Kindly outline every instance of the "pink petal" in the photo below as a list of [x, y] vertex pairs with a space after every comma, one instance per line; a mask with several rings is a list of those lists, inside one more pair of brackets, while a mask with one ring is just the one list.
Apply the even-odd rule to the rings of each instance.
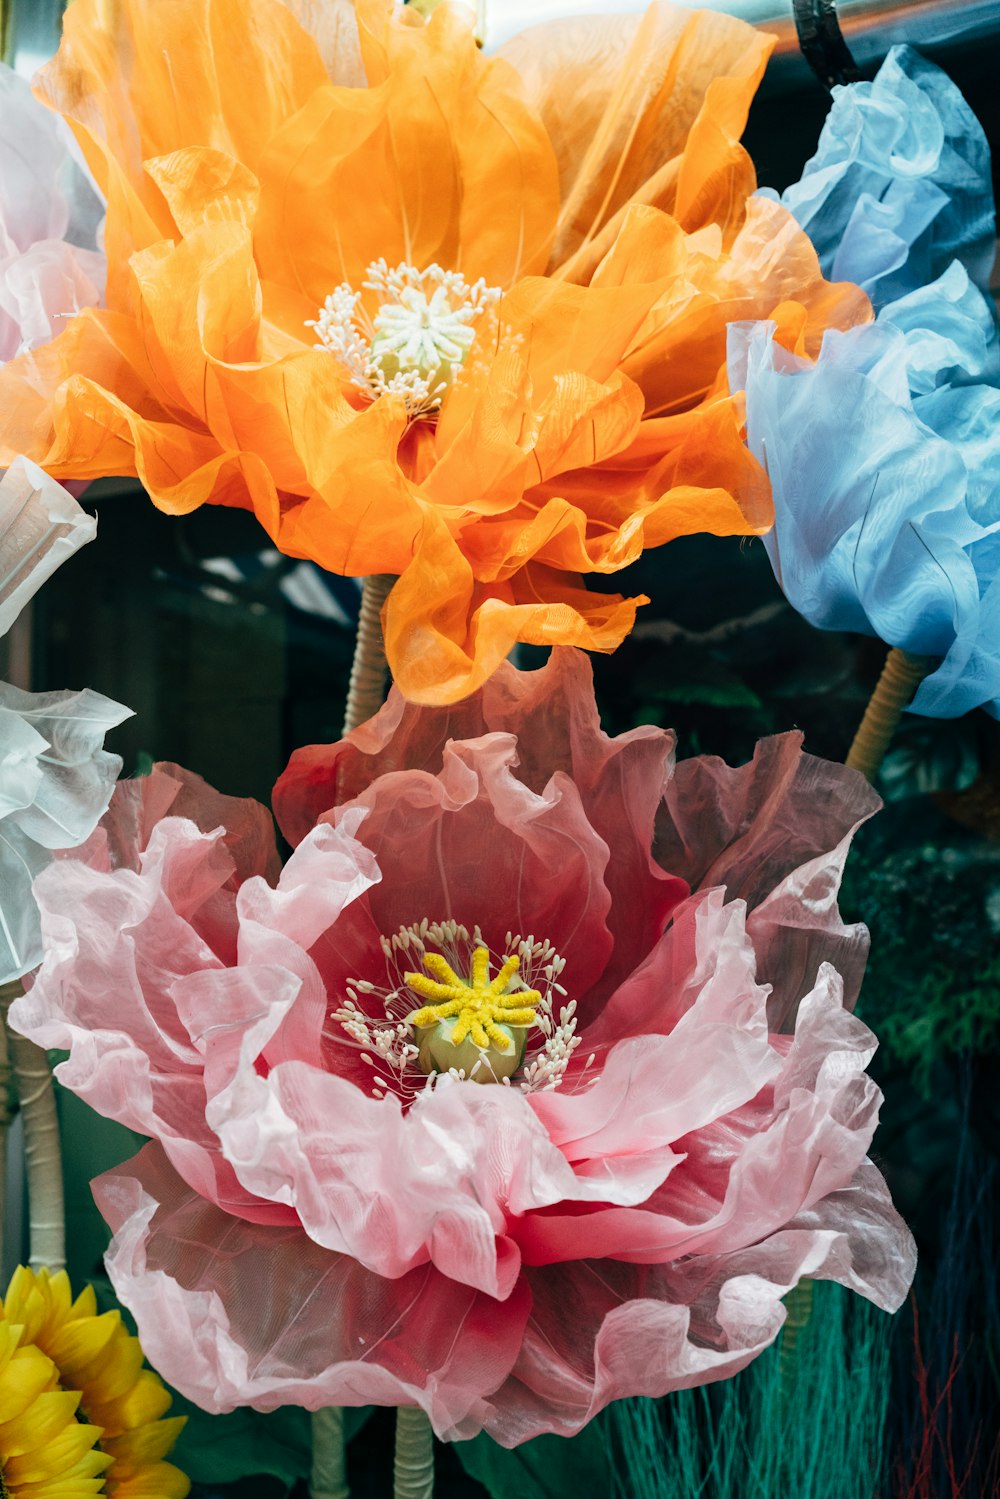
[[657, 824], [656, 855], [663, 867], [687, 880], [693, 889], [724, 885], [729, 899], [744, 898], [750, 913], [748, 931], [761, 936], [759, 979], [774, 986], [769, 1008], [772, 1029], [782, 1028], [794, 1015], [795, 1004], [813, 984], [821, 962], [832, 961], [843, 974], [849, 1008], [855, 1003], [867, 954], [867, 930], [844, 926], [835, 899], [852, 834], [881, 805], [875, 793], [858, 773], [802, 753], [800, 734], [785, 734], [759, 742], [752, 762], [734, 769], [715, 757], [699, 757], [680, 762], [666, 790], [662, 812]]
[[494, 951], [503, 950], [507, 931], [547, 938], [568, 962], [563, 981], [577, 992], [587, 991], [603, 972], [613, 945], [606, 923], [610, 899], [604, 882], [609, 850], [590, 825], [575, 785], [562, 775], [554, 776], [540, 794], [530, 790], [515, 775], [517, 748], [509, 735], [493, 734], [475, 741], [452, 744], [446, 749], [442, 771], [436, 778], [422, 771], [399, 771], [382, 777], [354, 801], [332, 814], [338, 826], [359, 807], [368, 812], [356, 835], [393, 876], [368, 892], [366, 911], [355, 911], [345, 929], [331, 934], [335, 944], [351, 934], [351, 923], [364, 921], [369, 944], [364, 955], [356, 942], [349, 951], [352, 964], [367, 964], [345, 973], [332, 947], [317, 955], [330, 993], [343, 992], [343, 981], [349, 977], [376, 978], [385, 970], [376, 934], [388, 935], [427, 916], [430, 920], [455, 919], [472, 931], [477, 924]]
[[157, 1145], [151, 1144], [125, 1165], [100, 1177], [94, 1184], [95, 1197], [115, 1236], [106, 1263], [119, 1300], [134, 1314], [147, 1357], [170, 1383], [206, 1410], [217, 1412], [248, 1404], [265, 1411], [290, 1403], [314, 1409], [332, 1405], [420, 1405], [441, 1437], [449, 1440], [462, 1420], [479, 1427], [482, 1402], [507, 1376], [517, 1356], [531, 1299], [526, 1286], [518, 1286], [502, 1305], [476, 1290], [457, 1285], [427, 1266], [395, 1280], [380, 1279], [351, 1259], [320, 1248], [295, 1227], [267, 1227], [228, 1217], [188, 1188], [173, 1171]]
[[[336, 745], [308, 747], [296, 752], [274, 790], [275, 812], [286, 838], [296, 844], [327, 811], [361, 796], [379, 776], [405, 769], [439, 774], [448, 742], [476, 739], [487, 733], [515, 734], [517, 741], [516, 779], [541, 795], [552, 777], [560, 773], [572, 778], [591, 829], [608, 845], [612, 855], [603, 879], [613, 899], [607, 921], [614, 940], [613, 952], [600, 977], [604, 994], [642, 958], [659, 936], [670, 912], [687, 891], [683, 883], [657, 864], [650, 855], [653, 825], [673, 756], [673, 735], [645, 727], [611, 740], [601, 730], [592, 691], [590, 662], [582, 652], [557, 648], [542, 669], [523, 673], [504, 663], [477, 694], [449, 708], [415, 707], [393, 690], [383, 710]], [[559, 947], [554, 934], [541, 929]]]
[[881, 1174], [867, 1161], [845, 1187], [760, 1242], [729, 1254], [696, 1256], [663, 1266], [632, 1266], [605, 1261], [583, 1261], [524, 1272], [532, 1293], [532, 1310], [515, 1370], [488, 1403], [486, 1414], [477, 1412], [459, 1427], [459, 1437], [473, 1436], [481, 1423], [500, 1445], [511, 1447], [542, 1433], [571, 1436], [612, 1400], [633, 1396], [655, 1397], [733, 1376], [773, 1342], [786, 1316], [780, 1298], [803, 1277], [838, 1280], [890, 1312], [898, 1309], [913, 1278], [915, 1254], [912, 1238], [893, 1209]]

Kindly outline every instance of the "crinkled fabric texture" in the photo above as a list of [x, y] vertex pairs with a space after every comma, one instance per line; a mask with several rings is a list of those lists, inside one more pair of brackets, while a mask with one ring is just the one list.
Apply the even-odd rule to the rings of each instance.
[[32, 890], [32, 881], [52, 860], [53, 852], [77, 846], [88, 838], [108, 806], [123, 761], [102, 748], [105, 733], [131, 715], [132, 711], [93, 691], [30, 693], [0, 682], [0, 960], [0, 984], [22, 976], [41, 962], [42, 950], [39, 916]]
[[[834, 1278], [889, 1309], [899, 1306], [913, 1273], [913, 1245], [867, 1155], [880, 1097], [865, 1071], [875, 1040], [844, 1003], [863, 969], [866, 933], [842, 925], [835, 896], [851, 832], [877, 803], [861, 776], [803, 755], [796, 735], [764, 742], [752, 764], [734, 771], [714, 760], [690, 760], [673, 773], [671, 736], [648, 727], [612, 740], [600, 733], [585, 657], [561, 651], [537, 674], [505, 667], [460, 709], [419, 710], [395, 693], [380, 715], [342, 742], [295, 756], [276, 797], [294, 851], [277, 878], [264, 809], [228, 801], [172, 767], [123, 787], [82, 856], [62, 860], [37, 882], [48, 956], [11, 1022], [41, 1044], [68, 1050], [59, 1077], [101, 1111], [153, 1138], [135, 1159], [97, 1182], [97, 1198], [116, 1236], [107, 1262], [119, 1297], [136, 1315], [147, 1352], [167, 1379], [205, 1408], [419, 1404], [445, 1439], [485, 1429], [508, 1446], [543, 1432], [574, 1433], [611, 1399], [696, 1385], [737, 1372], [774, 1338], [784, 1317], [780, 1298], [803, 1275]], [[567, 962], [560, 979], [577, 1006], [581, 1040], [558, 1087], [536, 1092], [417, 1072], [377, 1075], [334, 1015], [353, 978], [361, 1010], [375, 1023], [388, 969], [381, 937], [425, 916], [478, 924], [494, 953], [510, 949], [509, 928], [549, 939]]]
[[17, 458], [0, 478], [0, 635], [6, 634], [25, 605], [52, 573], [68, 558], [96, 535], [97, 520], [83, 511], [71, 494], [22, 456]]
[[[550, 27], [485, 59], [475, 45], [468, 7], [442, 5], [428, 22], [386, 0], [358, 0], [356, 8], [313, 0], [122, 0], [110, 25], [101, 0], [74, 0], [58, 56], [40, 75], [44, 96], [70, 119], [107, 200], [108, 310], [84, 312], [49, 349], [20, 360], [0, 381], [3, 452], [23, 450], [59, 475], [137, 474], [159, 507], [179, 515], [207, 502], [252, 508], [280, 550], [343, 574], [397, 574], [383, 622], [393, 677], [412, 700], [451, 702], [479, 687], [518, 641], [612, 649], [630, 629], [639, 600], [585, 591], [584, 576], [621, 570], [647, 548], [693, 532], [756, 534], [772, 520], [766, 479], [741, 440], [742, 405], [725, 384], [725, 327], [733, 318], [768, 317], [788, 303], [800, 310], [811, 350], [827, 326], [848, 327], [871, 316], [859, 289], [825, 282], [808, 238], [782, 206], [753, 197], [754, 169], [738, 140], [771, 43], [728, 16], [656, 5], [644, 17]], [[502, 290], [498, 334], [482, 333], [435, 419], [410, 421], [400, 395], [370, 399], [305, 325], [340, 282], [361, 289], [370, 262], [436, 264]]]
[[812, 239], [826, 276], [855, 281], [869, 294], [877, 310], [938, 278], [957, 257], [975, 284], [987, 291], [995, 253], [995, 221], [988, 142], [978, 120], [948, 75], [907, 46], [892, 47], [874, 80], [833, 88], [833, 102], [814, 157], [807, 163], [802, 178], [779, 197]]
[[104, 209], [97, 190], [75, 158], [73, 139], [64, 122], [33, 97], [30, 85], [5, 65], [0, 63], [0, 362], [45, 344], [65, 328], [66, 321], [84, 308], [97, 306], [103, 297], [106, 261], [97, 241]]
[[[42, 959], [39, 918], [31, 888], [33, 879], [51, 860], [54, 851], [78, 845], [88, 838], [107, 807], [123, 761], [102, 749], [104, 733], [130, 716], [130, 710], [92, 691], [32, 694], [0, 681], [0, 984], [21, 977]], [[96, 533], [96, 522], [82, 511], [72, 496], [29, 461], [19, 457], [0, 479], [0, 634], [5, 634], [44, 581]]]
[[816, 363], [780, 348], [767, 325], [735, 327], [730, 332], [731, 378], [746, 385], [748, 443], [768, 468], [775, 502], [775, 527], [765, 542], [778, 582], [793, 606], [817, 627], [874, 634], [889, 644], [940, 662], [918, 689], [911, 710], [936, 717], [955, 717], [979, 706], [1000, 717], [1000, 400], [995, 313], [956, 261], [936, 282], [890, 304], [871, 327], [828, 335]]

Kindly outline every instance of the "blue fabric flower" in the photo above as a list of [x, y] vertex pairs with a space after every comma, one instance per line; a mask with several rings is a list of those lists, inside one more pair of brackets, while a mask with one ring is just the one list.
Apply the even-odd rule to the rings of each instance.
[[877, 309], [935, 279], [957, 258], [977, 286], [986, 289], [995, 251], [994, 207], [990, 182], [990, 151], [982, 128], [954, 83], [940, 70], [906, 46], [892, 48], [874, 81], [838, 87], [814, 157], [808, 162], [801, 180], [783, 192], [780, 199], [810, 236], [828, 279], [853, 281], [862, 286]]
[[980, 705], [1000, 718], [1000, 343], [994, 306], [983, 293], [994, 250], [989, 154], [980, 126], [946, 76], [907, 48], [895, 48], [873, 82], [839, 88], [816, 155], [783, 200], [813, 238], [826, 274], [859, 280], [879, 308], [875, 324], [826, 334], [816, 363], [789, 353], [775, 341], [772, 323], [730, 327], [730, 385], [746, 390], [748, 444], [770, 474], [775, 506], [775, 527], [765, 542], [777, 579], [792, 605], [818, 627], [874, 634], [891, 645], [941, 661], [919, 688], [912, 709], [931, 716], [956, 716]]
[[943, 659], [917, 692], [913, 710], [932, 716], [957, 716], [981, 704], [1000, 718], [1000, 389], [975, 378], [984, 368], [996, 368], [996, 331], [981, 324], [981, 297], [956, 262], [935, 285], [902, 299], [873, 325], [826, 334], [817, 363], [790, 354], [774, 341], [772, 324], [736, 324], [730, 328], [730, 380], [746, 389], [748, 443], [771, 477], [776, 522], [765, 542], [778, 582], [794, 607], [818, 627], [872, 634], [911, 652]]

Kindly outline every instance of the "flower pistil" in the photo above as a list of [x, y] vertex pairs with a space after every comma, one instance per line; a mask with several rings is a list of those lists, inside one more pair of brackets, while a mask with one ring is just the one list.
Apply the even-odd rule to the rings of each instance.
[[[327, 297], [317, 319], [307, 322], [319, 335], [317, 347], [334, 355], [345, 367], [352, 383], [374, 400], [383, 395], [401, 395], [411, 419], [435, 413], [466, 362], [476, 336], [476, 324], [500, 300], [501, 289], [487, 286], [483, 277], [470, 285], [461, 274], [433, 264], [422, 271], [405, 263], [392, 268], [382, 259], [370, 263], [360, 293], [345, 281]], [[373, 315], [364, 305], [363, 292], [372, 292], [379, 305]]]

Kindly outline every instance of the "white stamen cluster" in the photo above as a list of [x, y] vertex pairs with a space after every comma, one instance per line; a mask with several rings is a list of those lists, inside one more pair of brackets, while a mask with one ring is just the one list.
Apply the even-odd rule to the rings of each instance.
[[[499, 303], [501, 289], [487, 286], [483, 277], [470, 285], [459, 272], [446, 271], [434, 264], [421, 271], [404, 263], [392, 268], [383, 258], [368, 265], [361, 292], [345, 281], [327, 297], [317, 319], [306, 322], [319, 334], [316, 347], [332, 353], [347, 370], [351, 382], [374, 400], [384, 395], [401, 395], [411, 420], [434, 414], [464, 366], [476, 336], [476, 324]], [[372, 293], [378, 309], [371, 314], [366, 306], [364, 292]]]
[[[418, 1050], [408, 1018], [419, 1006], [403, 974], [413, 969], [429, 949], [441, 954], [457, 972], [468, 972], [471, 951], [486, 944], [477, 925], [472, 932], [456, 921], [433, 922], [426, 918], [380, 940], [389, 982], [384, 988], [366, 980], [352, 979], [346, 988], [346, 1001], [331, 1013], [327, 1038], [359, 1047], [362, 1061], [373, 1070], [372, 1094], [382, 1098], [388, 1090], [410, 1103], [421, 1093], [446, 1084], [471, 1080], [487, 1062], [485, 1052], [468, 1077], [461, 1068], [425, 1075], [416, 1065]], [[558, 1087], [582, 1039], [577, 1033], [576, 1001], [556, 1007], [567, 992], [558, 980], [566, 963], [548, 942], [507, 932], [502, 954], [490, 953], [492, 964], [499, 969], [507, 957], [517, 952], [522, 963], [513, 989], [535, 989], [543, 996], [536, 1009], [537, 1025], [528, 1035], [524, 1067], [512, 1084], [526, 1093]], [[505, 1077], [496, 1081], [511, 1087], [512, 1079]], [[595, 1058], [589, 1057], [584, 1072]]]

